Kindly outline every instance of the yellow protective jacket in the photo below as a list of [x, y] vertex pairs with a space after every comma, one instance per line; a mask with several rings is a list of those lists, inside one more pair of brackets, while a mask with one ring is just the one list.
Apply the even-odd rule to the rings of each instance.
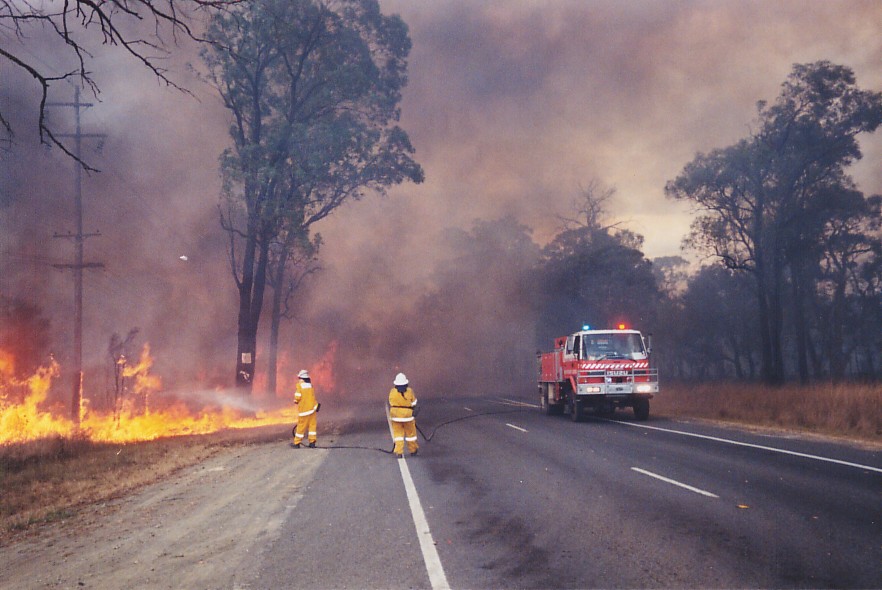
[[409, 386], [402, 395], [394, 386], [390, 391], [389, 395], [390, 417], [393, 422], [409, 422], [414, 420], [413, 415], [413, 408], [418, 404], [413, 391]]
[[317, 410], [317, 403], [314, 390], [311, 384], [303, 381], [299, 381], [296, 386], [294, 399], [298, 406], [298, 412], [299, 416], [307, 416], [313, 413]]

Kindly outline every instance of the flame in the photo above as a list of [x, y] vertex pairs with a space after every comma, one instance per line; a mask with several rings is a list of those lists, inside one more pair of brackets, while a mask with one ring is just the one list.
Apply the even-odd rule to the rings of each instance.
[[160, 390], [162, 385], [161, 379], [157, 376], [148, 374], [154, 362], [150, 354], [150, 347], [148, 342], [143, 348], [138, 364], [131, 367], [127, 366], [123, 368], [122, 375], [128, 378], [135, 377], [135, 382], [134, 389], [136, 393], [146, 395], [154, 391]]
[[9, 353], [1, 349], [0, 350], [0, 378], [4, 381], [8, 380], [14, 373], [14, 357]]
[[[55, 435], [70, 436], [75, 430], [74, 425], [69, 419], [56, 417], [50, 413], [41, 410], [40, 406], [46, 401], [52, 380], [59, 375], [59, 365], [53, 359], [48, 366], [40, 367], [34, 374], [24, 381], [18, 380], [4, 369], [4, 382], [0, 391], [0, 443], [13, 442], [22, 442]], [[23, 389], [26, 393], [24, 400], [18, 404], [10, 400], [17, 391]]]
[[[196, 412], [182, 400], [174, 400], [159, 407], [150, 407], [146, 400], [156, 398], [162, 387], [162, 380], [151, 372], [153, 364], [149, 345], [145, 345], [137, 365], [121, 367], [124, 378], [134, 379], [132, 389], [135, 395], [124, 396], [120, 407], [109, 411], [101, 411], [91, 408], [88, 399], [84, 400], [79, 428], [69, 417], [57, 415], [45, 406], [52, 382], [61, 373], [58, 364], [53, 360], [24, 381], [13, 376], [14, 358], [0, 349], [0, 444], [21, 443], [54, 436], [69, 437], [77, 435], [99, 442], [116, 442], [120, 443], [151, 440], [163, 437], [209, 433], [231, 428], [243, 428], [296, 422], [296, 410], [293, 406], [273, 411], [255, 411], [214, 404], [206, 405]], [[222, 392], [207, 392], [198, 397], [207, 400], [222, 400], [226, 395]]]
[[308, 369], [312, 382], [318, 387], [320, 391], [330, 392], [334, 390], [336, 385], [336, 381], [333, 369], [339, 342], [335, 340], [329, 344], [328, 348], [320, 360]]

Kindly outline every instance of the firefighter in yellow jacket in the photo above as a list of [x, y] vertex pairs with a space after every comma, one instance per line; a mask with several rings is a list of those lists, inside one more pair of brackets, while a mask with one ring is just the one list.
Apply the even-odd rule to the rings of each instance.
[[408, 378], [402, 373], [398, 373], [393, 382], [394, 387], [390, 390], [389, 399], [390, 416], [394, 445], [394, 454], [399, 458], [403, 457], [404, 443], [406, 440], [409, 452], [412, 456], [418, 453], [417, 433], [414, 415], [414, 409], [417, 403], [413, 390], [409, 386]]
[[299, 448], [305, 436], [308, 436], [309, 448], [315, 448], [317, 437], [317, 414], [319, 407], [309, 375], [306, 370], [301, 370], [298, 374], [299, 381], [296, 386], [294, 400], [298, 407], [298, 421], [294, 435], [293, 446]]

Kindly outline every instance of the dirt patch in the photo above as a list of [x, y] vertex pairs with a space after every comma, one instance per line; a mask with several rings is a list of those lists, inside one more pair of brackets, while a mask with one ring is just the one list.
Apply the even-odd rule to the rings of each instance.
[[80, 508], [73, 519], [62, 518], [19, 536], [0, 549], [0, 565], [6, 586], [20, 588], [86, 587], [91, 588], [217, 588], [254, 588], [260, 547], [267, 547], [297, 503], [328, 451], [307, 449], [292, 450], [286, 440], [263, 441], [255, 440], [210, 448], [212, 455], [189, 467], [177, 469], [177, 475], [146, 486], [128, 496]]
[[163, 479], [190, 465], [196, 464], [230, 447], [286, 440], [287, 427], [276, 426], [243, 430], [233, 430], [207, 435], [170, 438], [140, 443], [120, 444], [98, 444], [84, 440], [59, 438], [3, 447], [0, 460], [0, 546], [40, 524], [71, 519], [85, 506], [118, 498], [143, 486]]

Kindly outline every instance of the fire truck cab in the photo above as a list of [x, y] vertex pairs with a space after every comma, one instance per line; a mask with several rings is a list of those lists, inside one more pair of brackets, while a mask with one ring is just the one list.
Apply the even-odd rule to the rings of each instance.
[[539, 375], [538, 380], [540, 405], [546, 414], [569, 413], [574, 421], [580, 421], [588, 409], [607, 415], [613, 414], [617, 408], [631, 407], [637, 420], [647, 420], [649, 415], [649, 400], [659, 391], [658, 370], [650, 367], [651, 343], [638, 331], [620, 326], [616, 329], [590, 329], [587, 325], [579, 332], [555, 339], [553, 351], [538, 354]]

